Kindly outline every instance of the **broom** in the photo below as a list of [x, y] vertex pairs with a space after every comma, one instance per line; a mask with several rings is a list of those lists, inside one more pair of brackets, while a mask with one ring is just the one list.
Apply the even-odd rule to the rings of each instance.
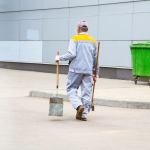
[[[97, 68], [99, 55], [100, 42], [98, 42], [98, 47], [97, 58], [96, 63], [95, 74], [95, 78], [97, 74]], [[95, 83], [94, 81], [93, 87], [92, 100], [92, 111], [94, 111], [94, 93], [95, 87]]]

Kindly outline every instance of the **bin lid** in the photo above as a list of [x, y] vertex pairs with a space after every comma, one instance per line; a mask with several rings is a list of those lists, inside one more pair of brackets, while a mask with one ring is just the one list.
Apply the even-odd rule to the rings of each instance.
[[150, 48], [150, 41], [142, 41], [131, 45], [130, 48]]

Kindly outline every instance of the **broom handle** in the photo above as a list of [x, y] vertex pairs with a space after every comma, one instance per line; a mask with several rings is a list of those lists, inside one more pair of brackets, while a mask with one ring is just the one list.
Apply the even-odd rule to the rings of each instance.
[[[58, 96], [58, 92], [59, 82], [59, 60], [57, 63], [57, 68], [56, 73], [57, 71], [57, 78], [56, 89], [56, 93]], [[57, 51], [57, 56], [59, 56], [59, 51]]]
[[[100, 43], [99, 41], [98, 44], [98, 48], [97, 57], [96, 64], [95, 73], [95, 77], [97, 74], [97, 68], [99, 55]], [[92, 100], [92, 107], [93, 107], [92, 111], [95, 111], [93, 110], [94, 108], [94, 100], [93, 102], [94, 98], [95, 85], [95, 81], [93, 87]]]

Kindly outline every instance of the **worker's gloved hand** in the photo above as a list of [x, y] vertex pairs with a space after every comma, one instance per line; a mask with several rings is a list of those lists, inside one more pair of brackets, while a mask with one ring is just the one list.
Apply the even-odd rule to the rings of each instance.
[[56, 56], [55, 59], [55, 63], [59, 62], [59, 56]]
[[96, 83], [98, 76], [93, 76], [93, 81]]

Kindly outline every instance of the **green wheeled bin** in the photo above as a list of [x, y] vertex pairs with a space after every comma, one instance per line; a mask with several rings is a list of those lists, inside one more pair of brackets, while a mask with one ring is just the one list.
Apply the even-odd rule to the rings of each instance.
[[149, 79], [148, 82], [150, 87], [150, 41], [144, 41], [142, 42], [138, 42], [140, 43], [133, 44], [130, 46], [132, 57], [133, 74], [135, 84], [137, 84], [137, 81], [138, 77], [141, 78], [145, 78]]

